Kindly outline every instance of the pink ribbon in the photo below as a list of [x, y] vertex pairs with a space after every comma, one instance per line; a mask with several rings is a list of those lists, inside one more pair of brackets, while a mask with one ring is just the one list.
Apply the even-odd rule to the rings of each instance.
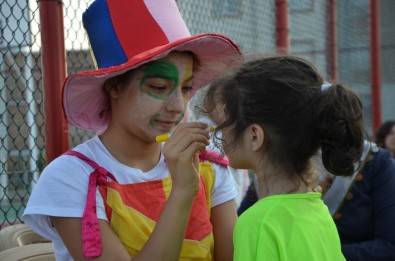
[[71, 150], [64, 153], [64, 154], [78, 157], [93, 167], [94, 171], [90, 174], [87, 197], [86, 203], [84, 211], [82, 218], [82, 232], [83, 250], [83, 254], [85, 258], [92, 258], [100, 256], [102, 253], [102, 246], [99, 222], [98, 221], [96, 207], [96, 187], [104, 185], [107, 183], [107, 177], [109, 177], [114, 180], [115, 180], [114, 176], [105, 169], [100, 166], [95, 162], [84, 155], [75, 151]]

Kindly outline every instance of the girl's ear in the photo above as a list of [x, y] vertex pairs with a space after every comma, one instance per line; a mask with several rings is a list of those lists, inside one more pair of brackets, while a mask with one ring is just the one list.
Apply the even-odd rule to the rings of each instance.
[[254, 152], [259, 150], [263, 147], [264, 139], [264, 131], [262, 127], [258, 124], [251, 124], [249, 128], [251, 147], [252, 151], [254, 151]]
[[119, 91], [120, 93], [118, 86], [114, 85], [111, 81], [111, 78], [110, 81], [105, 82], [105, 86], [104, 87], [106, 91], [109, 95], [111, 99], [117, 99], [119, 96]]

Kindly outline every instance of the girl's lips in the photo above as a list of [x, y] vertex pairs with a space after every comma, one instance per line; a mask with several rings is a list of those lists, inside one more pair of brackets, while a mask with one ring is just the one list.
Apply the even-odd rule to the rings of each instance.
[[157, 120], [156, 122], [157, 122], [160, 129], [164, 131], [168, 132], [174, 128], [175, 124], [175, 122], [173, 121], [161, 121]]

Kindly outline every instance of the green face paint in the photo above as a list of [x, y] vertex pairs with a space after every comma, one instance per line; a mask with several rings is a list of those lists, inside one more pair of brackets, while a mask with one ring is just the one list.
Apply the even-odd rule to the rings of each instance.
[[180, 116], [178, 120], [177, 120], [175, 124], [176, 126], [181, 122], [185, 115], [184, 111]]
[[154, 128], [158, 126], [157, 122], [155, 121], [159, 116], [160, 114], [158, 113], [154, 115], [151, 117], [151, 118], [149, 123], [151, 127], [155, 127]]
[[166, 61], [156, 61], [151, 63], [150, 63], [144, 71], [144, 74], [140, 82], [140, 90], [150, 96], [156, 99], [160, 99], [164, 100], [173, 93], [178, 85], [179, 81], [179, 73], [177, 67], [173, 63]]

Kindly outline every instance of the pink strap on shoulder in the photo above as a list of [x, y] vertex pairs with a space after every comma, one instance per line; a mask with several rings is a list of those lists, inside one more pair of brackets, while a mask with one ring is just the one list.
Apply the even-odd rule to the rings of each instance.
[[90, 174], [87, 197], [86, 203], [82, 219], [82, 231], [83, 249], [83, 253], [84, 257], [89, 258], [99, 257], [102, 253], [102, 246], [101, 239], [100, 228], [97, 216], [96, 207], [96, 187], [102, 185], [106, 184], [108, 176], [115, 181], [115, 177], [110, 173], [95, 162], [84, 155], [76, 151], [70, 150], [64, 153], [66, 155], [76, 156], [87, 163], [94, 168], [94, 171]]
[[208, 150], [203, 153], [200, 153], [199, 155], [199, 159], [203, 161], [205, 160], [208, 161], [219, 164], [226, 167], [227, 166], [229, 165], [229, 162], [226, 156], [223, 156], [218, 153], [215, 152], [210, 150]]

